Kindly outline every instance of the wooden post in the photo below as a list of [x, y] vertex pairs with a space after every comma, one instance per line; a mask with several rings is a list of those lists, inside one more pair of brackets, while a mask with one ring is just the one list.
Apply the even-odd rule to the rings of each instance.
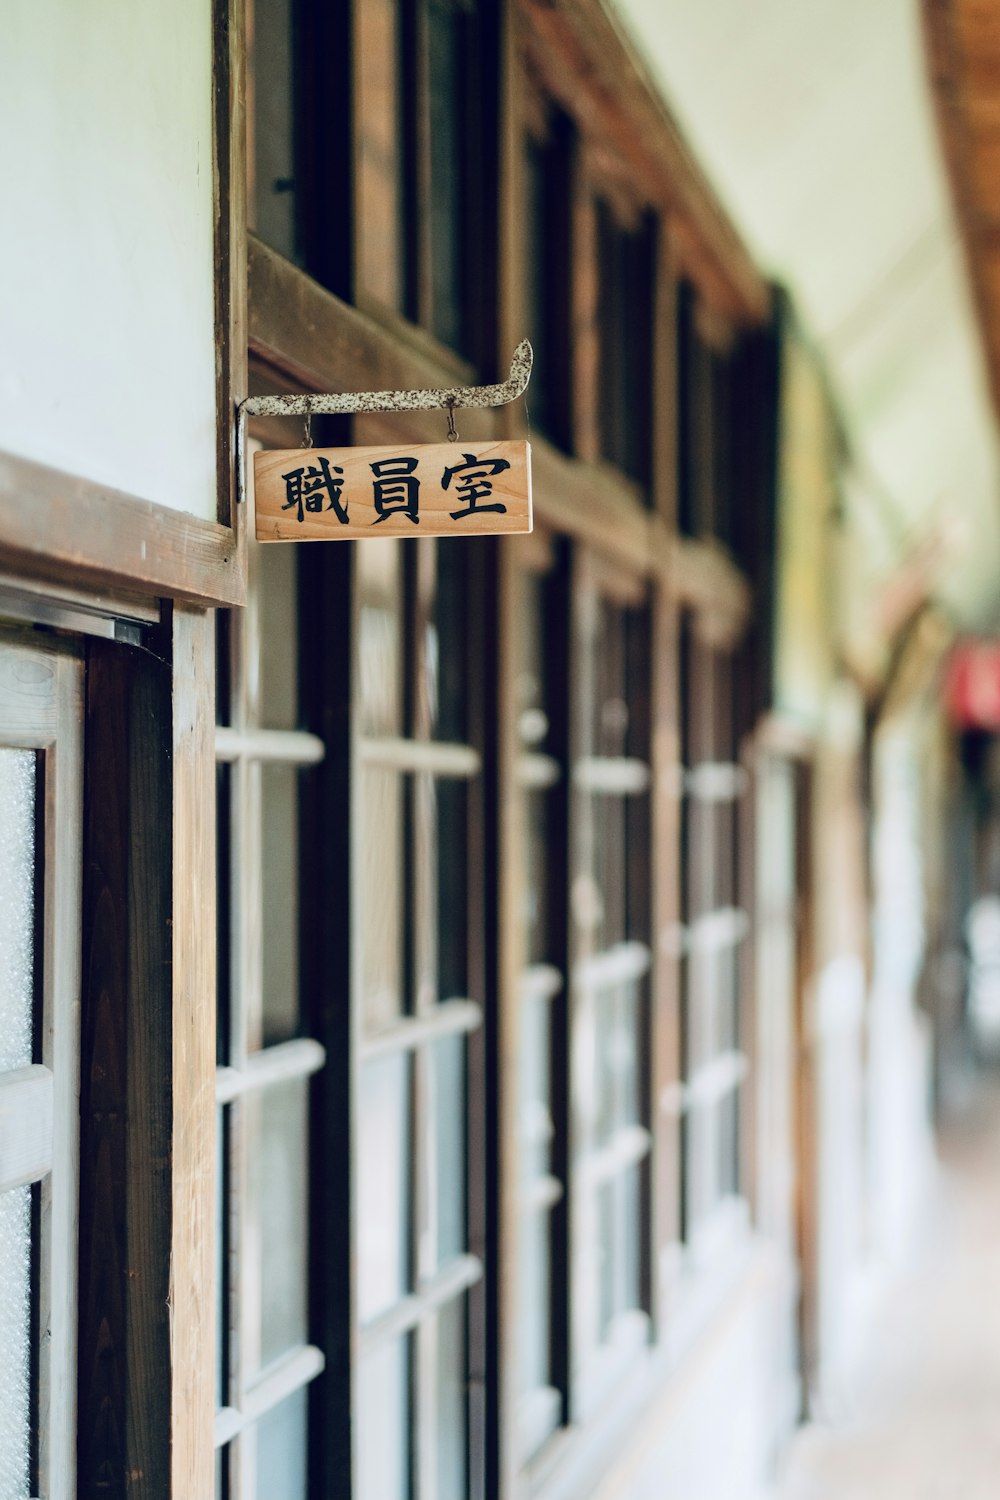
[[177, 1499], [212, 1494], [214, 1482], [215, 1334], [214, 1259], [215, 1207], [213, 1169], [216, 1158], [215, 1060], [216, 1054], [215, 945], [216, 872], [215, 857], [214, 679], [215, 671], [213, 617], [210, 613], [176, 607], [173, 616], [174, 692], [173, 696], [172, 1081], [172, 1213], [170, 1249], [171, 1495]]

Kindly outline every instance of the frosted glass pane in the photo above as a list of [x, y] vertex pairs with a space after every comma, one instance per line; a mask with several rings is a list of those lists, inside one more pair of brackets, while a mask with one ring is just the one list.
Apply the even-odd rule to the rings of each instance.
[[356, 1500], [405, 1500], [410, 1493], [408, 1454], [409, 1445], [408, 1342], [399, 1340], [364, 1358], [357, 1369]]
[[641, 1199], [640, 1169], [636, 1166], [628, 1169], [598, 1191], [598, 1205], [600, 1244], [600, 1309], [602, 1338], [619, 1315], [639, 1306]]
[[358, 1312], [363, 1324], [399, 1301], [408, 1284], [408, 1153], [410, 1105], [408, 1056], [398, 1054], [365, 1064], [360, 1073], [358, 1120]]
[[262, 946], [263, 980], [263, 1041], [265, 1046], [288, 1040], [299, 1033], [299, 824], [299, 772], [294, 766], [271, 764], [262, 766], [261, 783], [262, 811], [262, 892], [265, 929]]
[[522, 1039], [519, 1059], [520, 1067], [519, 1123], [520, 1127], [520, 1175], [524, 1186], [549, 1172], [551, 1166], [553, 1127], [550, 1105], [550, 1036], [551, 1022], [549, 1004], [545, 999], [533, 998], [522, 1003], [521, 1012]]
[[308, 1082], [299, 1081], [278, 1085], [247, 1101], [248, 1151], [250, 1166], [249, 1218], [256, 1232], [259, 1255], [261, 1310], [261, 1338], [260, 1361], [262, 1367], [307, 1340], [308, 1185], [306, 1172], [308, 1151]]
[[391, 1025], [401, 1013], [403, 981], [403, 792], [401, 776], [392, 770], [368, 768], [362, 774], [363, 798], [360, 885], [363, 931], [361, 950], [362, 1019], [366, 1032], [372, 1033]]
[[259, 722], [268, 727], [293, 730], [298, 727], [297, 661], [298, 645], [296, 571], [296, 548], [270, 546], [250, 549], [257, 587], [258, 632], [260, 645], [259, 668]]
[[402, 690], [402, 543], [394, 539], [366, 539], [365, 547], [356, 549], [357, 584], [360, 603], [358, 629], [359, 647], [358, 666], [359, 712], [361, 732], [366, 734], [396, 736], [402, 732], [403, 695]]
[[436, 1500], [466, 1500], [466, 1379], [464, 1298], [459, 1298], [442, 1309], [436, 1325], [436, 1354], [437, 1474]]
[[257, 1429], [257, 1497], [261, 1500], [306, 1500], [306, 1487], [308, 1390], [302, 1388], [260, 1420]]
[[0, 1195], [0, 1495], [5, 1500], [22, 1500], [29, 1495], [30, 1420], [30, 1306], [31, 1220], [31, 1187], [22, 1187]]
[[436, 1236], [436, 1262], [439, 1267], [464, 1251], [466, 1245], [465, 1222], [465, 1037], [455, 1036], [440, 1041], [430, 1050], [435, 1106], [435, 1147], [433, 1159]]
[[550, 1376], [549, 1334], [550, 1303], [550, 1214], [546, 1210], [522, 1214], [520, 1229], [520, 1267], [518, 1325], [520, 1358], [519, 1388], [525, 1394], [548, 1385]]
[[32, 1063], [34, 948], [35, 785], [36, 761], [34, 752], [0, 747], [0, 1073]]

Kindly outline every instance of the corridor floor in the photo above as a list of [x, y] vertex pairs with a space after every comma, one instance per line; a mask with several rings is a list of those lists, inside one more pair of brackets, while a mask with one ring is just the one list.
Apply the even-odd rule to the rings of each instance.
[[829, 1421], [812, 1423], [795, 1436], [775, 1500], [1000, 1500], [1000, 1078], [994, 1073], [969, 1086], [965, 1098], [954, 1106], [939, 1139], [940, 1171], [933, 1189], [919, 1246], [905, 1273], [893, 1279], [877, 1306], [862, 1368], [852, 1389], [843, 1395]]

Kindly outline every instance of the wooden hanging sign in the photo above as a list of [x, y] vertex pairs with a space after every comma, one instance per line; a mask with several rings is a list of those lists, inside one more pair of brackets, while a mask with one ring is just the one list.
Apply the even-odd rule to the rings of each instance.
[[259, 451], [253, 455], [257, 541], [313, 541], [377, 537], [454, 536], [532, 532], [530, 445], [525, 441], [482, 442], [458, 440], [439, 444]]

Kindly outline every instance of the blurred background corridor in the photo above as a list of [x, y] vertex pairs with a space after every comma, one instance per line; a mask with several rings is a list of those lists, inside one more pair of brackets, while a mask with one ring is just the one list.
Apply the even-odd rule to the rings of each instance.
[[965, 1087], [952, 1097], [939, 1125], [939, 1160], [915, 1227], [914, 1243], [905, 1266], [873, 1286], [864, 1353], [856, 1368], [792, 1440], [775, 1493], [782, 1500], [874, 1500], [898, 1495], [923, 1500], [953, 1496], [968, 1500], [985, 1500], [995, 1494], [1000, 1453], [996, 1416], [1000, 1392], [1000, 1311], [1000, 1184], [1000, 1086], [993, 1068], [967, 1074]]

